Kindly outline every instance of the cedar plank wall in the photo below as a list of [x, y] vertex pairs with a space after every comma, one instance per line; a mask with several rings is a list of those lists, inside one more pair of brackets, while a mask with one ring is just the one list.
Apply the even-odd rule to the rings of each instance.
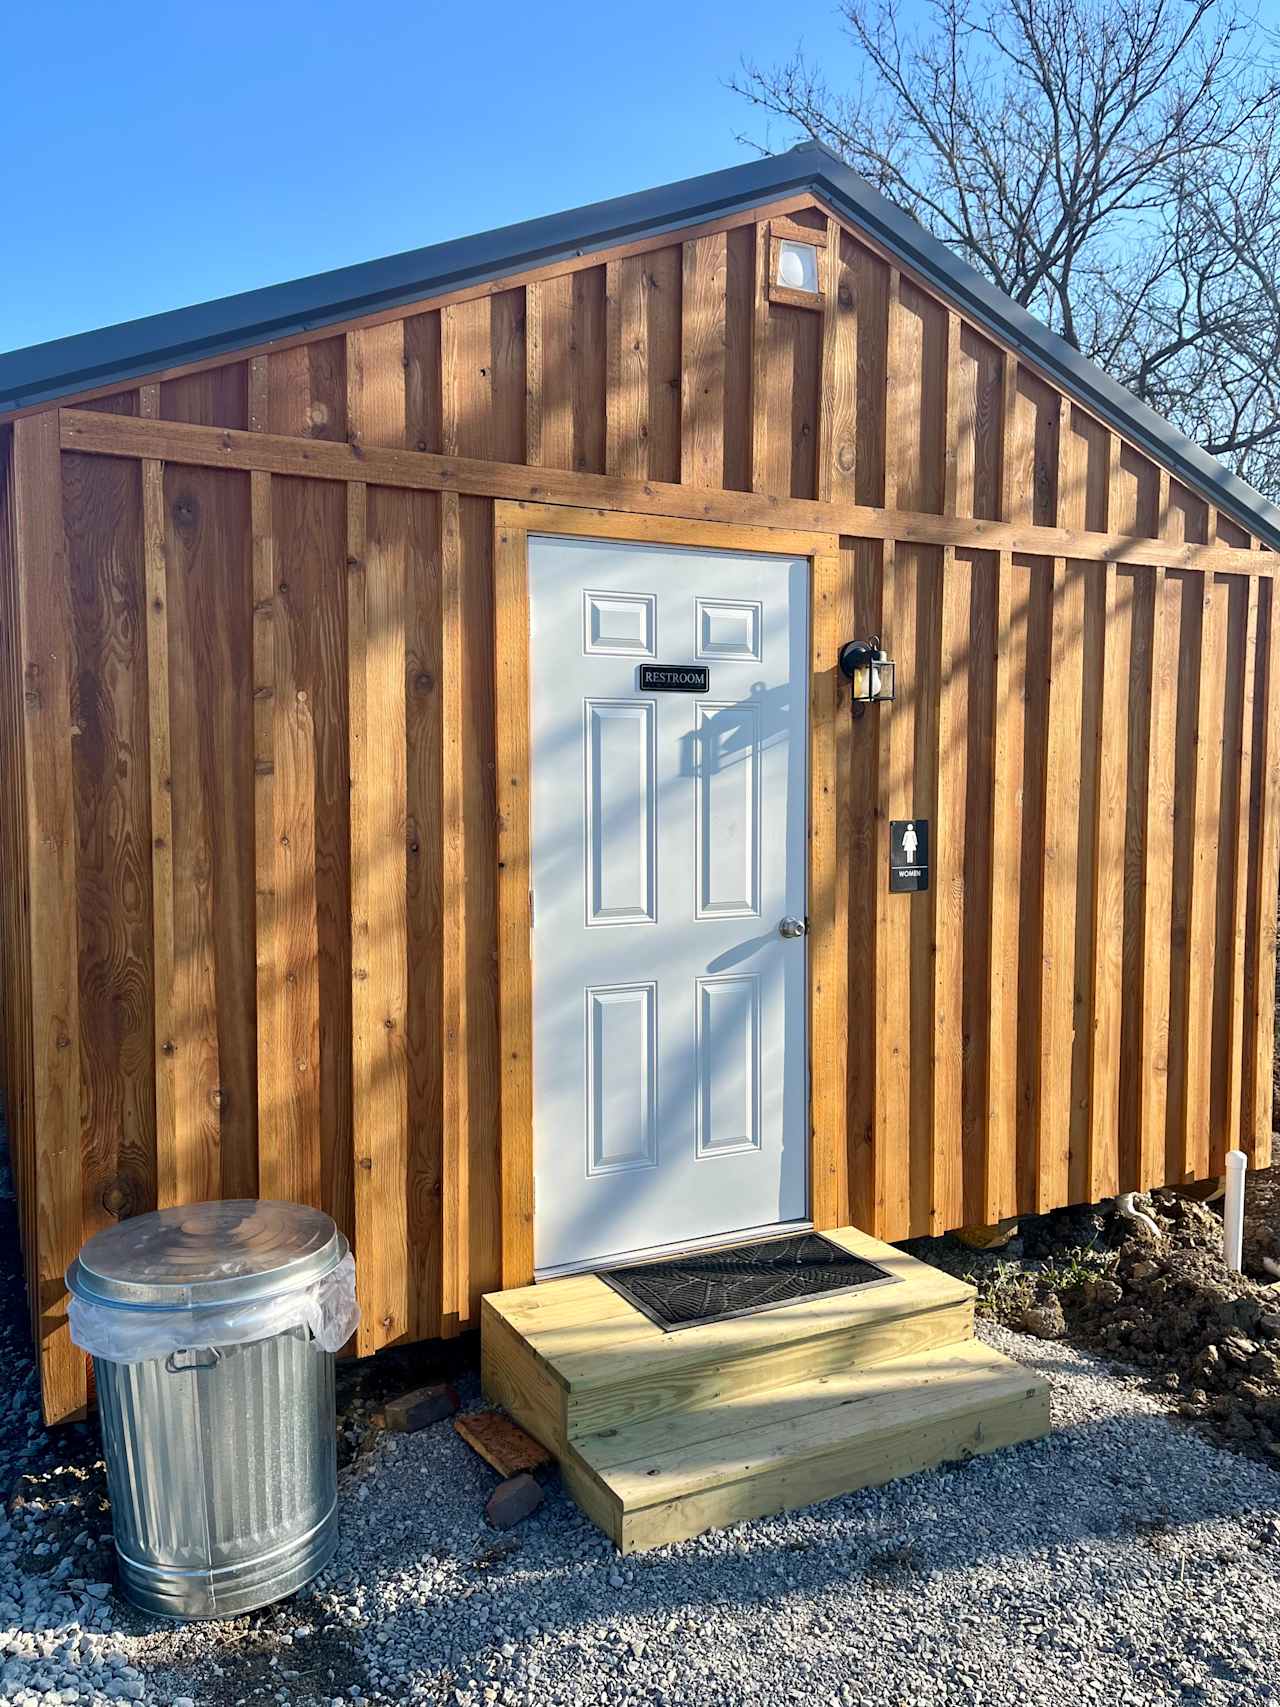
[[[17, 421], [0, 496], [0, 769], [4, 778], [3, 1065], [50, 1418], [74, 1416], [86, 1403], [85, 1369], [66, 1341], [60, 1269], [84, 1238], [116, 1216], [210, 1195], [289, 1196], [325, 1207], [356, 1245], [363, 1313], [358, 1350], [474, 1325], [479, 1295], [502, 1282], [497, 1090], [492, 501], [483, 496], [336, 479], [76, 452], [57, 454], [50, 411]], [[960, 544], [843, 537], [848, 632], [881, 634], [898, 664], [898, 703], [842, 725], [850, 981], [847, 1144], [836, 1168], [839, 1215], [892, 1239], [1217, 1171], [1233, 1142], [1268, 1161], [1278, 843], [1277, 628], [1269, 553], [1248, 573], [1137, 565]], [[82, 406], [99, 412], [738, 493], [1248, 548], [1251, 539], [814, 207], [790, 211], [828, 237], [825, 313], [765, 301], [763, 225], [734, 224], [129, 389]], [[888, 819], [912, 814], [933, 822], [933, 887], [915, 899], [886, 893]], [[33, 967], [26, 884], [61, 927]], [[46, 614], [21, 599], [41, 576], [66, 582]], [[41, 1027], [76, 1031], [79, 1048], [47, 1050]], [[63, 622], [71, 658], [53, 655]]]
[[21, 731], [23, 701], [18, 630], [16, 533], [12, 461], [13, 429], [0, 427], [0, 788], [3, 800], [0, 822], [0, 985], [0, 1096], [9, 1139], [9, 1158], [16, 1186], [29, 1297], [34, 1301], [38, 1288], [33, 1171], [35, 1124], [33, 1116], [33, 1045], [31, 1031], [31, 973], [26, 850], [27, 827]]

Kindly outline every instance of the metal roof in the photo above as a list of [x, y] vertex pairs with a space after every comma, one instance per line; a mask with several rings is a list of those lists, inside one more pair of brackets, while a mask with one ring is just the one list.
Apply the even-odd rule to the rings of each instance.
[[894, 205], [823, 145], [809, 142], [798, 148], [663, 187], [381, 259], [0, 354], [0, 413], [138, 379], [150, 373], [236, 351], [640, 239], [707, 222], [793, 194], [810, 192], [855, 227], [860, 227], [986, 329], [1031, 361], [1102, 419], [1279, 551], [1280, 510], [1033, 317]]

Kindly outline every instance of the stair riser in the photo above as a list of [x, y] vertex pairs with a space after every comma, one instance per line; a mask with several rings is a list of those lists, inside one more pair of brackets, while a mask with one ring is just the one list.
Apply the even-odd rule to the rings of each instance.
[[483, 1394], [492, 1403], [502, 1408], [554, 1455], [560, 1458], [565, 1448], [564, 1411], [564, 1390], [521, 1338], [487, 1306], [487, 1300], [482, 1302], [481, 1378]]
[[730, 1398], [765, 1392], [857, 1367], [867, 1367], [973, 1338], [973, 1301], [964, 1300], [898, 1318], [848, 1326], [820, 1338], [772, 1345], [750, 1355], [662, 1372], [649, 1364], [633, 1372], [628, 1382], [565, 1394], [565, 1424], [569, 1441], [584, 1441], [605, 1431], [629, 1428], [664, 1416], [712, 1407]]
[[823, 1455], [774, 1465], [752, 1477], [703, 1490], [678, 1500], [622, 1513], [618, 1502], [578, 1464], [564, 1465], [566, 1483], [573, 1497], [625, 1554], [684, 1540], [711, 1529], [795, 1509], [953, 1461], [962, 1460], [1043, 1436], [1050, 1426], [1048, 1389], [1037, 1388], [956, 1416], [939, 1418], [894, 1432], [890, 1438], [846, 1441]]

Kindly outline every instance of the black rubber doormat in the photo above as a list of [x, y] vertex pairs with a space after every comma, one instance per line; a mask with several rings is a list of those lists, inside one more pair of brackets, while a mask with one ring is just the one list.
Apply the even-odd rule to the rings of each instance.
[[809, 1298], [871, 1288], [895, 1282], [899, 1278], [876, 1264], [852, 1254], [819, 1233], [806, 1232], [599, 1271], [599, 1277], [665, 1332], [779, 1308]]

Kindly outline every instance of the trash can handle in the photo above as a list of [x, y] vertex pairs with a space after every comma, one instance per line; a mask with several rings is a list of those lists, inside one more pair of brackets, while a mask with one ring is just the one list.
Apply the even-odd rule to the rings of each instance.
[[221, 1352], [215, 1347], [183, 1349], [169, 1353], [165, 1361], [165, 1368], [168, 1373], [173, 1374], [216, 1366], [221, 1361]]

